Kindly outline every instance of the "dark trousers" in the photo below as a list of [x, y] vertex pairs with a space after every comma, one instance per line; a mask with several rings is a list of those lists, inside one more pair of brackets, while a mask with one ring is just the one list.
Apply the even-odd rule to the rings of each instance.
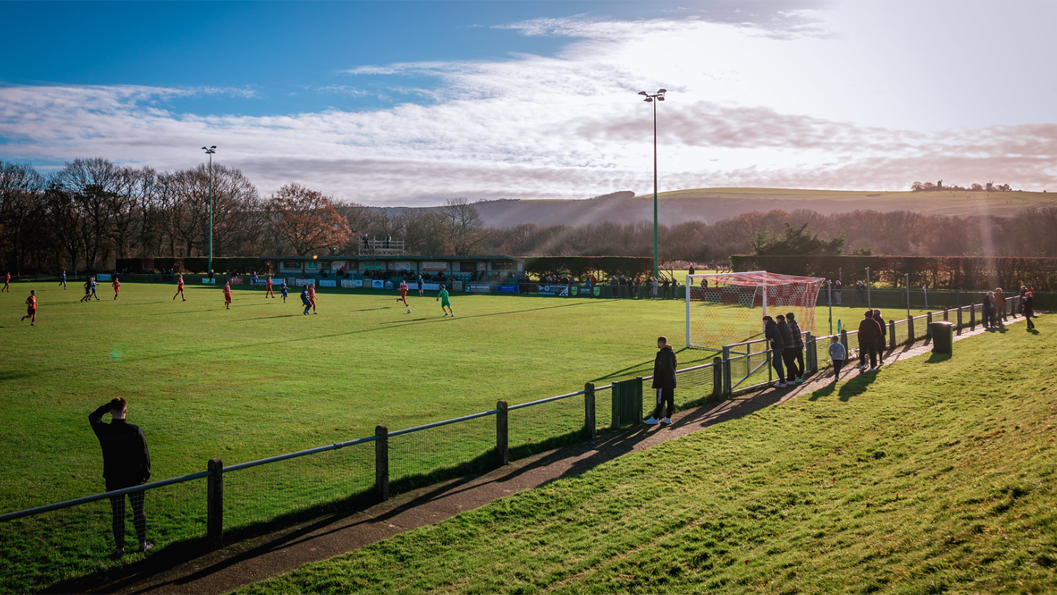
[[795, 348], [790, 348], [784, 349], [782, 355], [786, 370], [787, 375], [786, 377], [788, 381], [792, 382], [803, 375], [803, 348]]
[[1035, 325], [1030, 318], [1034, 317], [1033, 311], [1025, 311], [1024, 316], [1026, 320], [1028, 329], [1032, 329], [1035, 328]]
[[783, 382], [785, 377], [785, 373], [783, 365], [783, 357], [784, 349], [772, 349], [771, 359], [771, 363], [777, 374], [777, 378], [779, 382]]
[[865, 366], [868, 358], [871, 369], [877, 366], [877, 351], [875, 345], [861, 344], [859, 346], [860, 364]]
[[834, 369], [834, 380], [836, 381], [843, 366], [845, 360], [832, 360], [833, 365]]
[[[120, 549], [124, 547], [126, 518], [125, 496], [116, 496], [110, 498], [112, 510], [112, 527], [116, 548]], [[146, 520], [144, 510], [144, 491], [127, 493], [133, 512], [133, 518], [135, 530], [140, 543], [146, 542]], [[108, 486], [108, 491], [112, 489], [121, 489]]]
[[884, 355], [886, 348], [886, 338], [882, 336], [878, 341], [876, 349], [877, 353], [877, 357], [880, 362], [884, 362]]
[[[656, 398], [656, 405], [652, 415], [653, 418], [656, 419], [670, 418], [674, 411], [674, 388], [655, 388]], [[662, 411], [664, 414], [663, 418], [661, 417]]]

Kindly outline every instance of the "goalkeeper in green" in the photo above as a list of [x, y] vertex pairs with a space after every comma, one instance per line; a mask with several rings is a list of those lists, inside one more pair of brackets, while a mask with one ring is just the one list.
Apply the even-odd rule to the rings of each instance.
[[445, 285], [441, 285], [437, 298], [441, 303], [442, 309], [446, 318], [449, 314], [454, 318], [454, 314], [452, 310], [448, 292]]

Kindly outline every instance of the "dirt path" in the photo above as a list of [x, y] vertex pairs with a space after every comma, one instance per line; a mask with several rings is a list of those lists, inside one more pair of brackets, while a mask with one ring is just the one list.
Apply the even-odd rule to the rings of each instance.
[[[359, 513], [328, 516], [218, 550], [178, 561], [156, 555], [122, 569], [121, 575], [102, 582], [60, 585], [58, 591], [138, 593], [222, 593], [290, 571], [306, 563], [327, 559], [365, 546], [411, 529], [433, 524], [523, 490], [534, 488], [556, 479], [577, 474], [614, 459], [789, 400], [819, 390], [818, 397], [835, 392], [844, 400], [865, 390], [863, 383], [846, 383], [860, 373], [851, 368], [842, 374], [840, 383], [834, 388], [830, 369], [794, 389], [772, 389], [680, 412], [671, 427], [641, 427], [516, 461], [507, 466], [479, 476], [461, 478], [400, 495]], [[921, 343], [909, 348], [901, 348], [886, 354], [887, 365], [931, 351], [931, 345]], [[955, 341], [985, 332], [979, 329], [955, 337]]]

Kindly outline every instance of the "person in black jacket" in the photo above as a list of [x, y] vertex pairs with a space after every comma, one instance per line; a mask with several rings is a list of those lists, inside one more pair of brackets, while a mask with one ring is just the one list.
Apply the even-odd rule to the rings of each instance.
[[778, 315], [776, 319], [776, 325], [782, 337], [784, 346], [782, 357], [786, 372], [786, 377], [785, 381], [787, 385], [795, 384], [798, 375], [800, 371], [797, 369], [795, 343], [793, 332], [784, 315]]
[[877, 363], [876, 359], [877, 355], [877, 343], [880, 336], [881, 338], [881, 330], [877, 322], [873, 320], [873, 310], [867, 310], [858, 328], [858, 335], [860, 359], [860, 370], [866, 371], [867, 362], [869, 362], [869, 371], [876, 371]]
[[875, 309], [873, 312], [873, 318], [878, 324], [881, 330], [881, 334], [877, 342], [877, 367], [884, 365], [884, 356], [887, 346], [887, 322], [882, 318], [882, 314], [880, 310]]
[[787, 386], [785, 382], [785, 373], [783, 365], [783, 353], [785, 345], [782, 335], [773, 319], [769, 316], [764, 316], [763, 319], [765, 327], [764, 332], [766, 341], [768, 341], [771, 352], [771, 363], [777, 374], [778, 381], [775, 385], [776, 388], [783, 388]]
[[[107, 492], [144, 484], [150, 477], [150, 457], [143, 432], [139, 427], [126, 422], [127, 402], [122, 398], [118, 397], [103, 405], [89, 415], [89, 421], [101, 445], [104, 463], [103, 473]], [[125, 496], [110, 497], [112, 512], [112, 526], [116, 547], [114, 556], [124, 555], [125, 525]], [[128, 493], [133, 512], [134, 523], [141, 553], [154, 546], [146, 541], [146, 520], [144, 510], [144, 491]], [[104, 423], [101, 419], [108, 411], [111, 415], [111, 424]]]
[[[798, 384], [802, 383], [805, 371], [804, 358], [804, 350], [805, 346], [803, 340], [802, 331], [795, 319], [795, 315], [792, 311], [785, 315], [787, 324], [790, 328], [793, 339], [793, 344], [792, 355], [789, 359], [797, 368], [797, 373], [794, 378], [794, 382]], [[791, 363], [786, 366], [792, 368]], [[792, 372], [789, 373], [792, 377]]]
[[[652, 386], [656, 394], [656, 405], [651, 417], [643, 422], [648, 425], [656, 425], [660, 422], [668, 426], [672, 423], [671, 419], [674, 409], [674, 391], [676, 387], [676, 373], [677, 363], [676, 356], [672, 347], [668, 345], [666, 337], [662, 336], [657, 339], [658, 351], [655, 360]], [[664, 417], [660, 418], [663, 411]]]

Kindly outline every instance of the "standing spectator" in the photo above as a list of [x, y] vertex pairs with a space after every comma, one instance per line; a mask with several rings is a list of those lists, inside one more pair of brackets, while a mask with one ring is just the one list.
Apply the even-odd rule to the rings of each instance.
[[655, 299], [658, 297], [659, 282], [657, 278], [647, 277], [647, 284], [649, 287], [649, 297]]
[[985, 329], [989, 330], [993, 329], [994, 307], [994, 296], [993, 292], [987, 292], [983, 298], [982, 309], [982, 316]]
[[[794, 313], [788, 312], [785, 317], [791, 331], [793, 339], [793, 359], [797, 367], [798, 372], [795, 378], [795, 383], [802, 384], [805, 371], [804, 358], [804, 344], [802, 335], [802, 331], [795, 319]], [[787, 363], [787, 367], [790, 367]]]
[[689, 268], [688, 273], [691, 276], [695, 274], [695, 268], [692, 264]]
[[848, 355], [844, 346], [839, 340], [837, 336], [832, 336], [829, 348], [829, 352], [834, 368], [834, 385], [839, 379], [839, 373]]
[[[676, 378], [677, 360], [673, 349], [667, 342], [666, 337], [662, 336], [657, 339], [658, 352], [655, 357], [655, 361], [652, 386], [655, 390], [655, 408], [651, 417], [643, 422], [647, 425], [656, 425], [660, 423], [667, 425], [672, 424], [671, 417], [674, 411], [674, 391], [676, 387]], [[664, 417], [661, 417], [663, 411]]]
[[866, 303], [866, 288], [865, 284], [862, 280], [858, 280], [856, 284], [856, 288], [860, 304]]
[[662, 284], [663, 292], [663, 297], [665, 300], [670, 299], [670, 281], [668, 277], [664, 277]]
[[783, 359], [784, 343], [782, 335], [773, 319], [769, 316], [764, 316], [763, 319], [765, 327], [765, 339], [769, 341], [769, 346], [771, 350], [771, 362], [777, 374], [778, 381], [774, 386], [777, 388], [783, 388], [787, 386], [785, 382], [785, 371], [783, 365]]
[[1027, 322], [1027, 330], [1031, 330], [1035, 328], [1032, 318], [1034, 317], [1034, 294], [1032, 286], [1022, 288], [1021, 301], [1022, 312]]
[[783, 361], [786, 373], [786, 384], [790, 385], [795, 384], [798, 376], [803, 372], [797, 368], [795, 349], [795, 341], [792, 329], [787, 322], [784, 315], [778, 315], [776, 324], [783, 341], [784, 348], [782, 354]]
[[880, 310], [875, 309], [873, 312], [873, 318], [878, 324], [881, 330], [881, 334], [877, 342], [878, 366], [884, 365], [884, 355], [886, 350], [887, 328], [886, 322], [882, 317]]
[[877, 341], [880, 334], [880, 329], [877, 323], [873, 319], [873, 310], [867, 310], [863, 319], [860, 323], [858, 330], [858, 335], [860, 362], [859, 370], [866, 371], [866, 362], [869, 361], [870, 365], [869, 371], [876, 371], [877, 363]]
[[[147, 481], [151, 474], [149, 453], [142, 430], [138, 426], [126, 423], [127, 403], [124, 398], [118, 397], [100, 407], [89, 415], [89, 421], [99, 441], [103, 453], [104, 465], [103, 473], [107, 492], [141, 485]], [[114, 557], [119, 557], [124, 554], [125, 526], [125, 495], [110, 497], [112, 512], [112, 529], [115, 541]], [[140, 546], [140, 551], [145, 552], [154, 546], [146, 541], [146, 520], [144, 510], [144, 491], [128, 493], [133, 512], [134, 524]], [[112, 423], [105, 424], [101, 419], [109, 411]]]
[[837, 279], [834, 284], [835, 294], [835, 299], [836, 305], [840, 306], [842, 303], [842, 283], [840, 279]]
[[1004, 320], [1006, 313], [1005, 311], [1006, 299], [1000, 287], [994, 290], [995, 316], [996, 326], [999, 328], [1004, 328]]

